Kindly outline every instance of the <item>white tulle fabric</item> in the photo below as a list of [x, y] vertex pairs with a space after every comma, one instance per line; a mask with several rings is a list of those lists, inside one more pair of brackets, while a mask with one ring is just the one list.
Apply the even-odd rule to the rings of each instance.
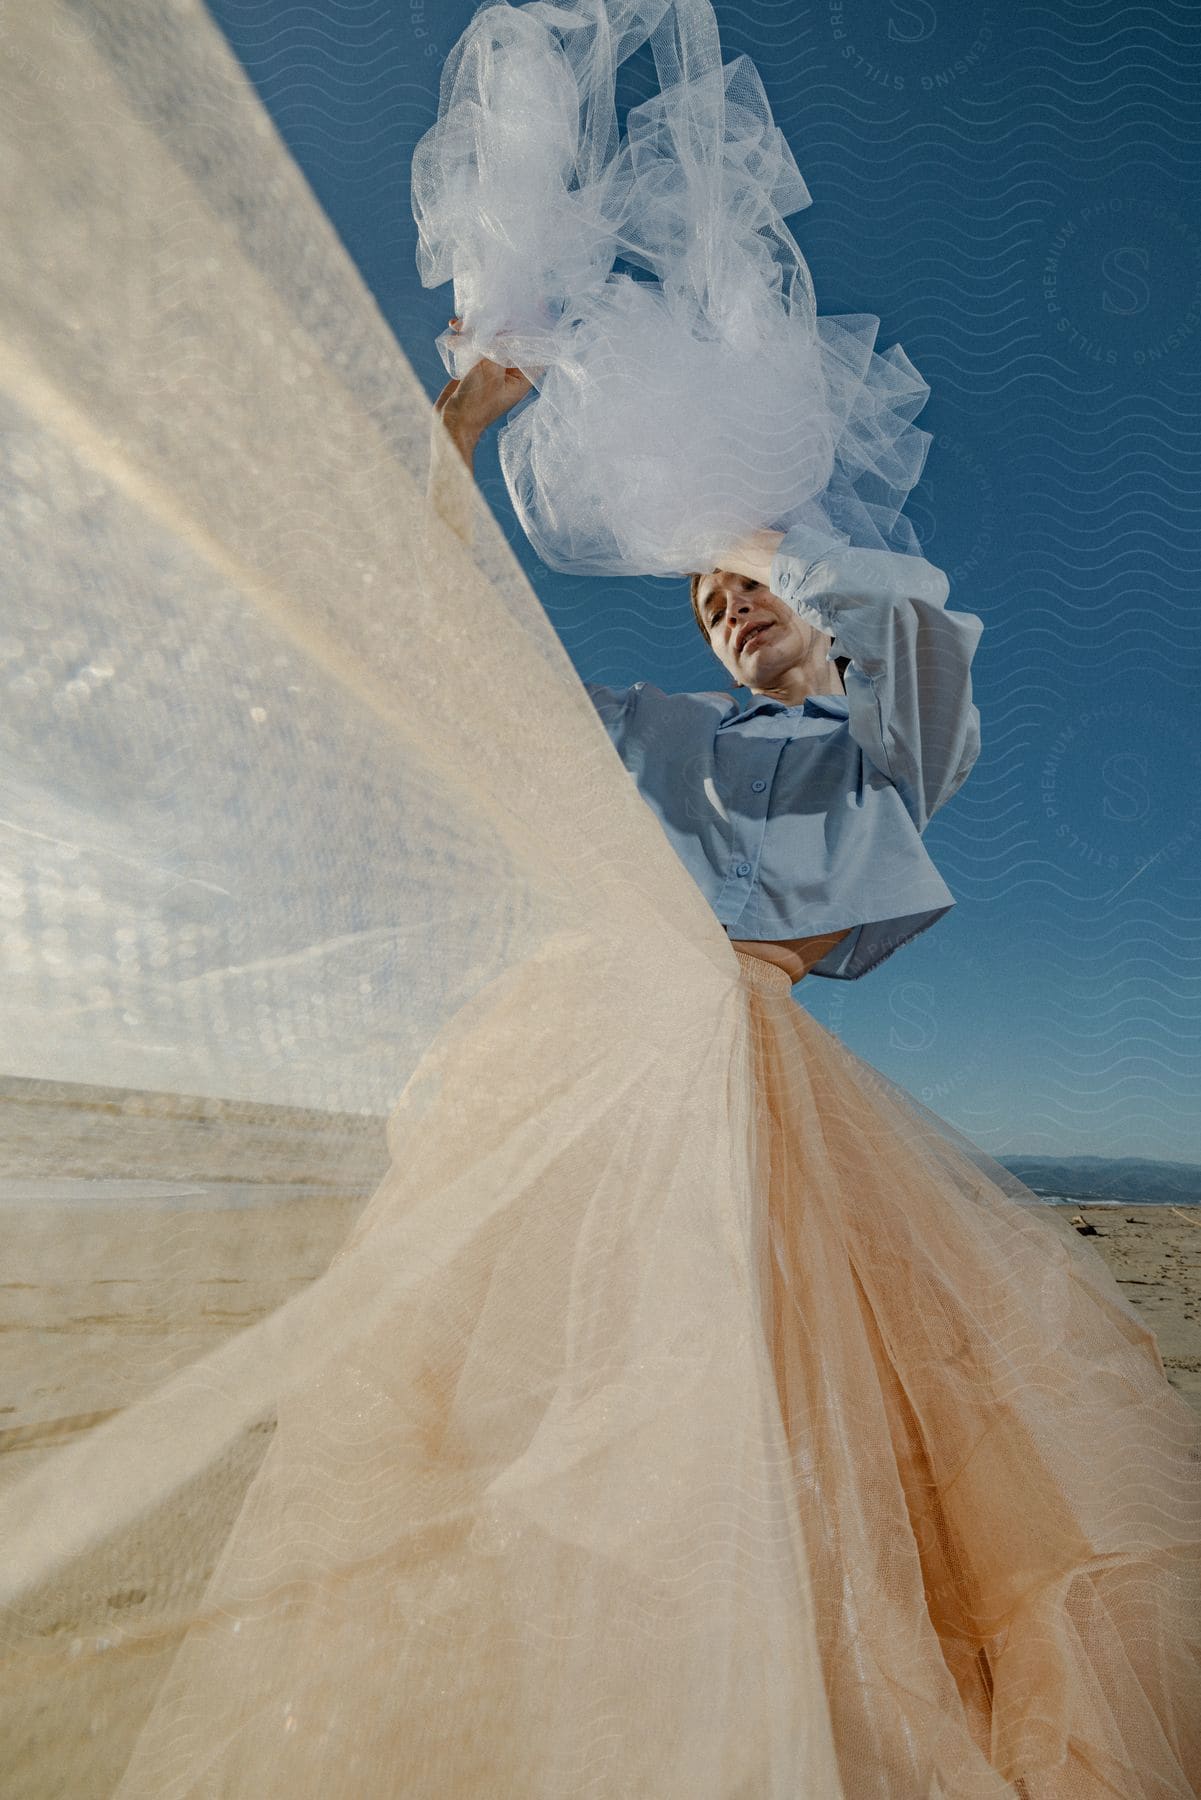
[[0, 1220], [5, 1248], [0, 1298], [0, 1755], [6, 1800], [480, 1800], [911, 1800], [1183, 1800], [1201, 1776], [1198, 1435], [1145, 1327], [1086, 1244], [1051, 1230], [1026, 1189], [836, 1043], [764, 964], [739, 959], [618, 760], [575, 671], [402, 354], [202, 7], [46, 2], [5, 19], [0, 364], [6, 619], [0, 739]]
[[[451, 280], [464, 331], [438, 340], [448, 371], [461, 376], [482, 354], [525, 371], [537, 389], [500, 432], [501, 466], [515, 510], [540, 557], [556, 570], [662, 576], [713, 566], [747, 532], [802, 523], [841, 543], [914, 552], [918, 546], [901, 509], [922, 468], [929, 437], [912, 424], [929, 391], [900, 348], [876, 353], [877, 318], [817, 316], [810, 273], [784, 220], [811, 200], [752, 62], [743, 55], [724, 65], [710, 0], [533, 0], [533, 4], [481, 8], [444, 67], [438, 120], [415, 149], [412, 199], [420, 230], [419, 269], [427, 286]], [[621, 63], [649, 42], [660, 91], [629, 109], [619, 132], [616, 93]]]

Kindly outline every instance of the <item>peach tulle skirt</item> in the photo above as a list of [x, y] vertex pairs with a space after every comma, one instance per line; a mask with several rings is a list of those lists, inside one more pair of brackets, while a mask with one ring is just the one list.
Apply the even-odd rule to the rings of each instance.
[[[0, 387], [11, 481], [0, 484], [10, 611], [32, 622], [10, 649], [3, 719], [6, 1073], [47, 1088], [33, 1145], [40, 1173], [89, 1183], [78, 1206], [37, 1197], [6, 1263], [11, 1403], [0, 1483], [0, 1767], [8, 1800], [984, 1800], [1186, 1800], [1201, 1777], [1201, 1466], [1194, 1418], [1166, 1381], [1153, 1340], [1088, 1246], [1059, 1236], [1024, 1188], [835, 1041], [768, 966], [736, 954], [620, 761], [546, 613], [382, 315], [204, 4], [43, 0], [5, 9]], [[0, 1132], [6, 1174], [31, 1145]], [[371, 1160], [338, 1159], [361, 1125]]]
[[[385, 1269], [430, 1192], [440, 1195], [423, 1279], [330, 1352], [319, 1376], [282, 1403], [273, 1440], [119, 1792], [132, 1796], [636, 1796], [656, 1800], [947, 1800], [1022, 1794], [1026, 1800], [1187, 1800], [1201, 1771], [1198, 1449], [1191, 1413], [1166, 1382], [1155, 1343], [1090, 1249], [1068, 1243], [929, 1116], [835, 1041], [793, 998], [784, 972], [742, 953], [693, 1076], [605, 1064], [605, 1012], [637, 1003], [560, 942], [488, 988], [432, 1046], [389, 1126], [394, 1164], [337, 1261]], [[741, 1119], [749, 1188], [678, 1189], [672, 1177], [698, 1139], [716, 1146]], [[552, 1006], [571, 1009], [579, 1048], [572, 1062]], [[484, 1091], [488, 1132], [474, 1135]]]

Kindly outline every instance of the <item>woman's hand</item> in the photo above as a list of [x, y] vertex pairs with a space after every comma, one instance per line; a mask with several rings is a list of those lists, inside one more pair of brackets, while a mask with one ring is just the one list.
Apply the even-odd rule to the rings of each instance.
[[784, 533], [763, 528], [749, 534], [726, 552], [719, 567], [724, 570], [753, 580], [770, 587], [771, 567], [776, 551], [783, 539]]
[[[532, 390], [532, 384], [518, 368], [504, 366], [484, 357], [462, 378], [448, 382], [435, 401], [434, 410], [443, 417], [447, 427], [452, 433], [477, 439], [486, 429], [509, 411]], [[463, 328], [460, 319], [451, 318], [451, 329], [458, 331]]]

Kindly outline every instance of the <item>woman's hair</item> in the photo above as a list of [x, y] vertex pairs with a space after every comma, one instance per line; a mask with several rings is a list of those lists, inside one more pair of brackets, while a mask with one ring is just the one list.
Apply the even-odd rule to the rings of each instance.
[[699, 585], [703, 578], [703, 573], [695, 572], [689, 576], [691, 602], [693, 612], [698, 628], [708, 644], [709, 641], [709, 633], [702, 618], [698, 601]]
[[[704, 575], [699, 572], [694, 572], [689, 575], [691, 605], [695, 621], [707, 644], [710, 644], [710, 634], [702, 617], [698, 600], [699, 587]], [[834, 659], [840, 680], [845, 684], [845, 672], [850, 659], [845, 657], [839, 657]]]

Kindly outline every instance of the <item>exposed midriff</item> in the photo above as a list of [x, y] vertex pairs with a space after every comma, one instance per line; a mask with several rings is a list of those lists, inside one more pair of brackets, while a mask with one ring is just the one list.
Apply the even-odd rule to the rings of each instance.
[[762, 958], [786, 970], [794, 983], [800, 980], [825, 954], [855, 928], [849, 927], [822, 935], [779, 941], [730, 940], [733, 948]]

